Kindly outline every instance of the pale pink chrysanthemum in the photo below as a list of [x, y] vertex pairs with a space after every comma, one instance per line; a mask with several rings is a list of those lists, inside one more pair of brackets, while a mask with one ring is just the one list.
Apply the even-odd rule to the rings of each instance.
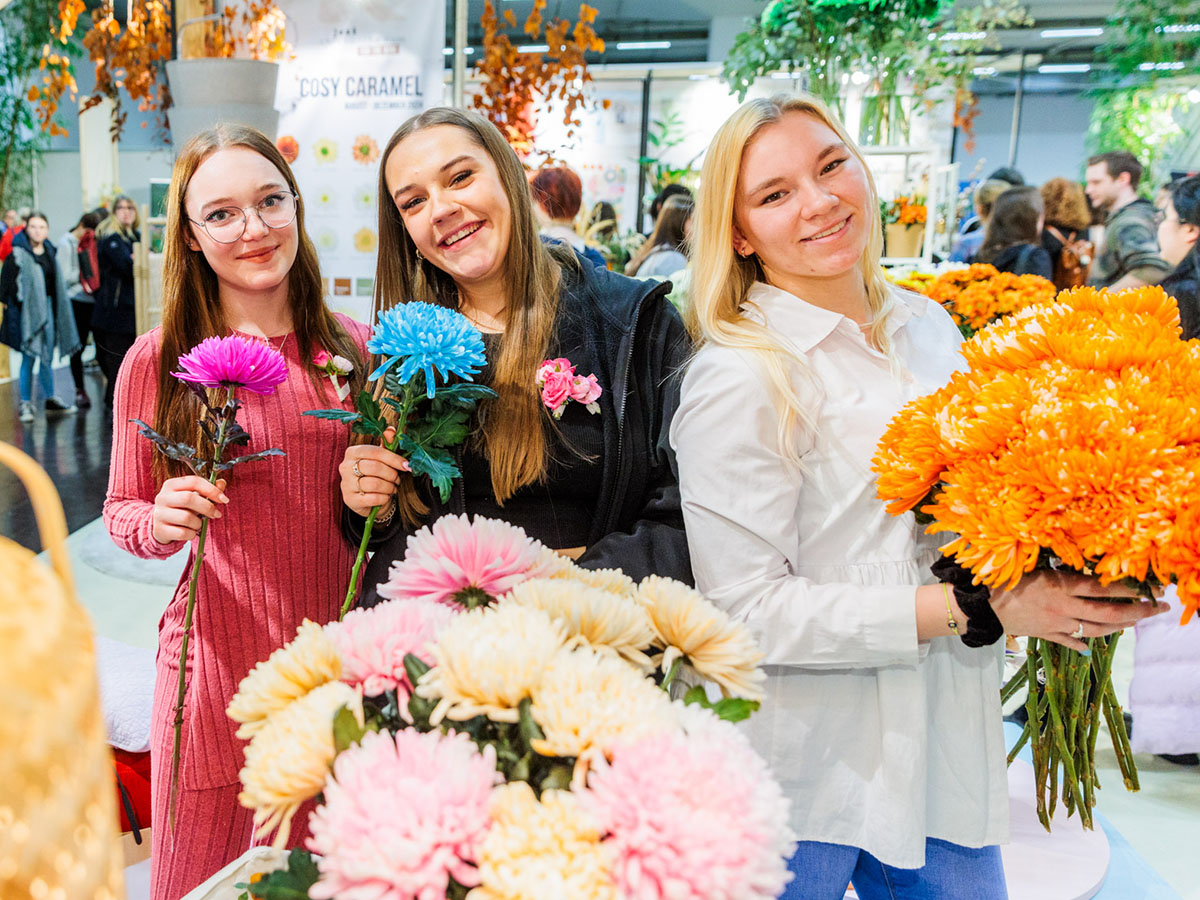
[[390, 690], [396, 690], [401, 711], [406, 710], [406, 701], [413, 688], [405, 672], [404, 659], [410, 652], [429, 664], [433, 658], [428, 649], [439, 631], [454, 615], [454, 611], [444, 604], [413, 600], [409, 601], [387, 601], [372, 608], [351, 610], [343, 620], [325, 625], [325, 632], [338, 650], [342, 665], [341, 680], [355, 686], [361, 685], [363, 694], [368, 697], [378, 696]]
[[223, 337], [209, 337], [178, 358], [178, 363], [184, 371], [170, 373], [177, 379], [210, 388], [239, 387], [257, 394], [269, 395], [287, 378], [286, 361], [280, 352], [261, 342], [249, 340], [237, 335]]
[[324, 803], [311, 815], [308, 849], [317, 855], [321, 878], [308, 892], [312, 900], [428, 900], [445, 898], [450, 877], [468, 888], [480, 883], [474, 863], [489, 826], [489, 798], [497, 779], [494, 750], [488, 745], [481, 753], [465, 734], [421, 733], [408, 729], [392, 735], [386, 732], [367, 733], [359, 744], [339, 754], [324, 788]]
[[626, 900], [664, 900], [683, 896], [697, 900], [756, 900], [777, 897], [791, 877], [786, 864], [796, 848], [788, 823], [788, 803], [765, 763], [735, 727], [694, 706], [678, 712], [685, 732], [667, 731], [616, 747], [610, 764], [600, 760], [588, 777], [588, 789], [580, 793], [587, 808], [596, 816], [615, 853], [613, 872], [620, 896]]
[[499, 520], [477, 517], [472, 521], [465, 515], [443, 516], [430, 527], [424, 527], [408, 539], [406, 557], [392, 565], [387, 581], [378, 585], [378, 595], [386, 599], [422, 599], [470, 608], [488, 603], [529, 578], [541, 576], [544, 565], [543, 545], [529, 538], [522, 529]]

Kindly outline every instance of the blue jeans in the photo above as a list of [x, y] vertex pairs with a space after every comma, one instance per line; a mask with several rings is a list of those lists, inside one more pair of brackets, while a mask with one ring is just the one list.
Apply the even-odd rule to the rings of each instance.
[[[36, 360], [32, 355], [22, 354], [22, 361], [19, 371], [18, 382], [19, 394], [21, 402], [32, 402], [32, 392], [33, 370]], [[38, 382], [46, 399], [55, 396], [55, 391], [52, 367], [48, 364], [38, 362]]]
[[779, 900], [841, 900], [851, 882], [861, 900], [1007, 900], [1008, 896], [999, 847], [993, 846], [974, 849], [931, 838], [926, 843], [926, 865], [919, 869], [901, 869], [883, 864], [867, 852], [850, 846], [812, 841], [801, 842], [788, 867], [795, 877]]

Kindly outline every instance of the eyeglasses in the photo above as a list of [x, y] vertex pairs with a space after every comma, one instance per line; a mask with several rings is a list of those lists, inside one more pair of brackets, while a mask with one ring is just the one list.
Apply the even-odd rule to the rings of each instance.
[[202, 221], [188, 219], [203, 228], [213, 240], [222, 243], [234, 243], [243, 237], [248, 222], [247, 210], [253, 210], [263, 224], [268, 228], [277, 229], [287, 227], [295, 220], [297, 213], [297, 197], [291, 190], [271, 194], [254, 206], [242, 208], [236, 207], [222, 207], [208, 213]]

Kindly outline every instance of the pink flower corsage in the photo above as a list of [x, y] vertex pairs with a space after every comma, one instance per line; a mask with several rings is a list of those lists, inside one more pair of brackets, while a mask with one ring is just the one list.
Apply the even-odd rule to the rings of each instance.
[[353, 373], [353, 364], [342, 356], [328, 354], [327, 350], [321, 349], [313, 356], [313, 365], [318, 369], [322, 370], [328, 375], [340, 401], [344, 401], [350, 392], [350, 386], [348, 382], [343, 384], [339, 379]]
[[589, 413], [596, 414], [600, 412], [598, 400], [603, 392], [594, 374], [586, 376], [576, 375], [574, 367], [567, 358], [558, 358], [544, 361], [538, 369], [536, 383], [541, 390], [542, 401], [555, 419], [561, 418], [568, 402], [573, 401], [584, 404]]

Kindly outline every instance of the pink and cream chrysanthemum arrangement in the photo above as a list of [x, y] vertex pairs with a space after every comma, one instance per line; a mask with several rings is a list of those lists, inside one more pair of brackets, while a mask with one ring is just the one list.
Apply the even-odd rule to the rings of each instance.
[[[585, 571], [501, 521], [446, 517], [410, 538], [406, 559], [394, 565], [379, 594], [389, 600], [324, 627], [305, 622], [294, 640], [248, 674], [228, 710], [249, 738], [240, 801], [254, 810], [262, 838], [276, 829], [276, 846], [284, 845], [295, 810], [316, 797], [306, 845], [316, 865], [294, 866], [250, 886], [251, 897], [278, 876], [316, 900], [530, 900], [565, 897], [605, 900], [754, 900], [777, 897], [790, 878], [786, 863], [794, 849], [785, 799], [767, 768], [732, 722], [749, 716], [762, 698], [761, 654], [745, 629], [686, 585], [653, 576], [638, 585], [619, 571]], [[315, 882], [296, 884], [298, 871], [310, 871]]]

